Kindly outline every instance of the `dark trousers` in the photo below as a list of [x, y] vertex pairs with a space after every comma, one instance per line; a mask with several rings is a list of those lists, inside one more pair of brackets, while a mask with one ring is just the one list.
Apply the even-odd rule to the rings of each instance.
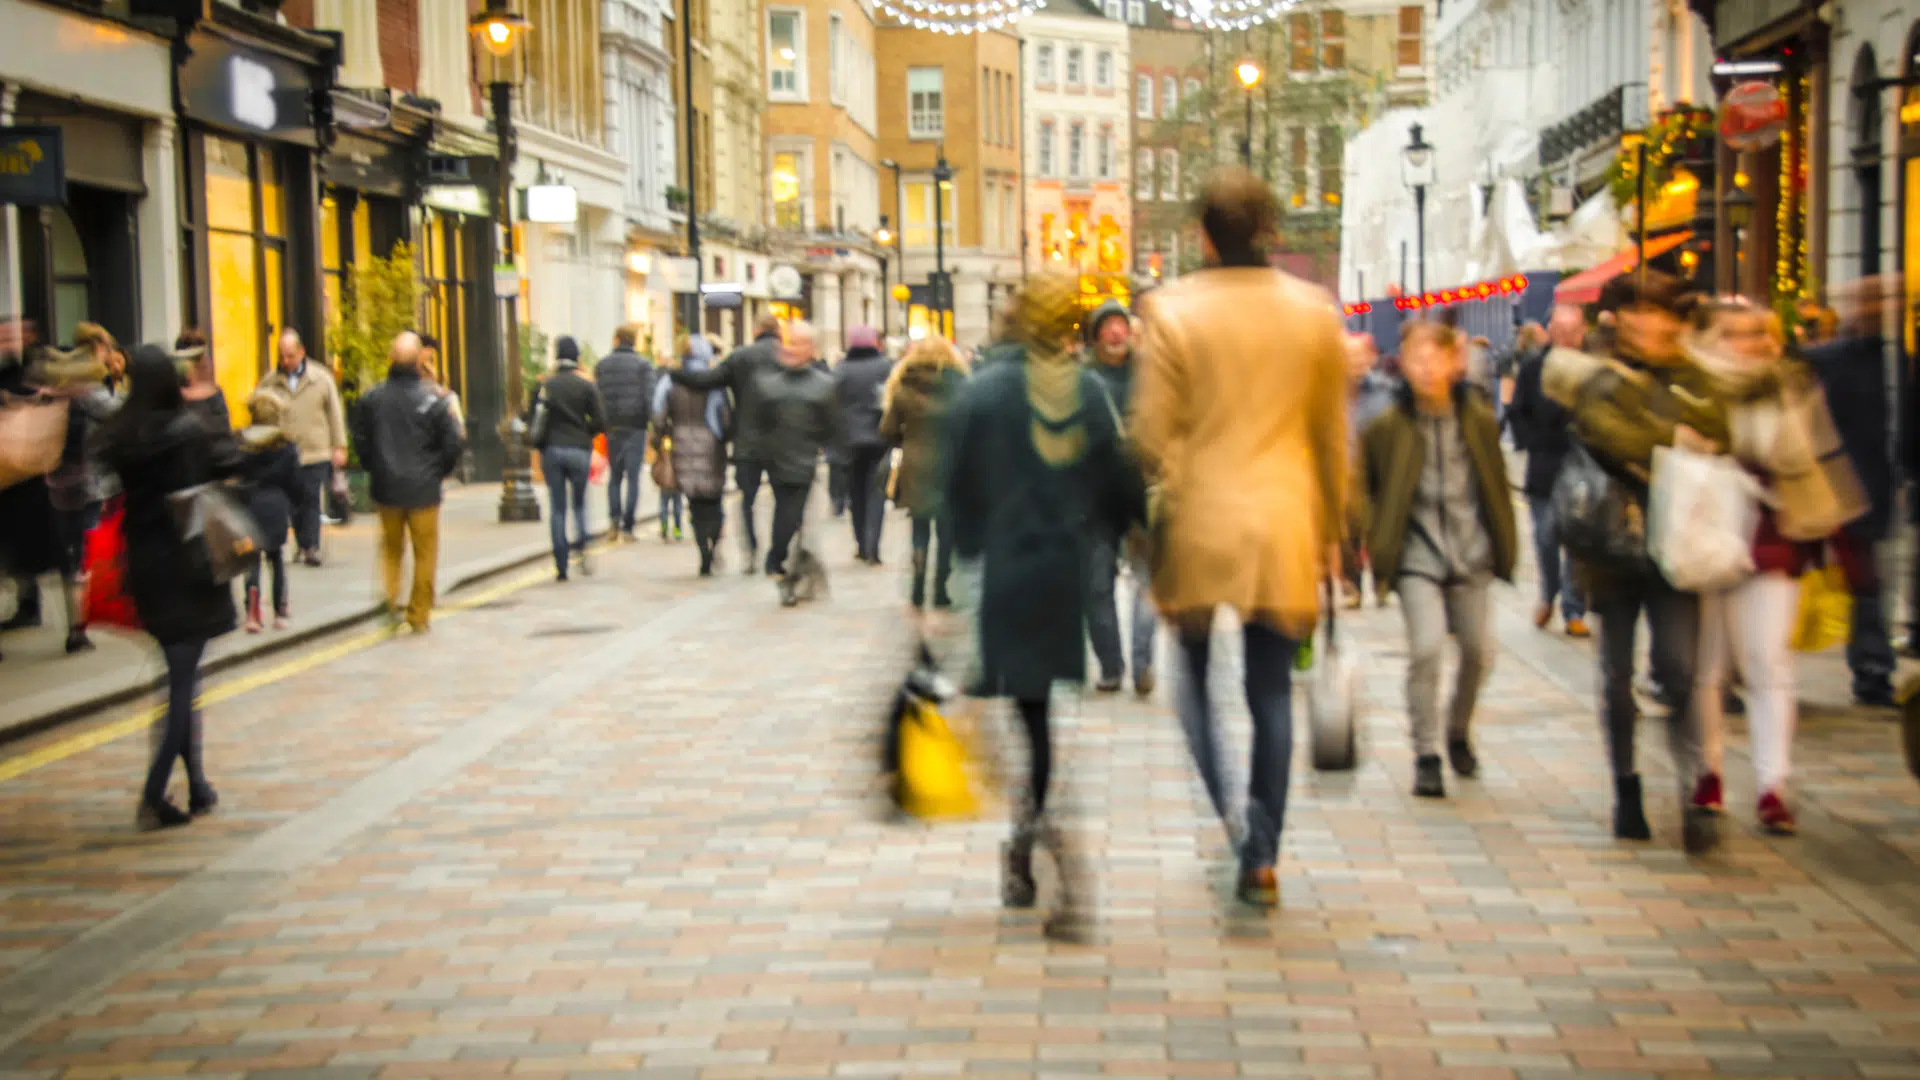
[[[1090, 544], [1087, 610], [1087, 629], [1103, 680], [1120, 680], [1128, 670], [1127, 658], [1123, 651], [1116, 588], [1122, 564], [1121, 540], [1102, 534]], [[1148, 590], [1146, 567], [1136, 562], [1130, 621], [1130, 635], [1132, 670], [1137, 679], [1154, 668], [1155, 616]]]
[[[1291, 677], [1297, 644], [1276, 630], [1251, 621], [1244, 626], [1244, 685], [1253, 727], [1245, 832], [1240, 838], [1239, 856], [1244, 869], [1276, 866], [1288, 800], [1293, 740], [1291, 709]], [[1182, 631], [1179, 641], [1186, 669], [1177, 697], [1177, 707], [1192, 753], [1213, 806], [1223, 822], [1229, 822], [1232, 809], [1219, 744], [1217, 715], [1211, 701], [1208, 677], [1212, 634], [1203, 629]]]
[[719, 497], [709, 498], [692, 498], [688, 500], [688, 515], [700, 556], [700, 565], [702, 573], [711, 572], [714, 552], [719, 541], [724, 520], [724, 511]]
[[1528, 495], [1540, 592], [1540, 605], [1551, 609], [1558, 599], [1563, 618], [1567, 620], [1583, 619], [1587, 609], [1572, 575], [1571, 563], [1560, 544], [1557, 524], [1550, 496]]
[[758, 548], [758, 539], [755, 528], [754, 507], [765, 472], [764, 467], [756, 462], [744, 460], [735, 460], [735, 480], [739, 490], [742, 544], [750, 557]]
[[1632, 690], [1638, 621], [1644, 612], [1649, 627], [1651, 676], [1666, 694], [1668, 739], [1682, 804], [1686, 805], [1699, 774], [1701, 743], [1698, 722], [1692, 703], [1701, 624], [1698, 595], [1679, 592], [1657, 576], [1616, 581], [1602, 594], [1597, 592], [1594, 610], [1600, 621], [1601, 722], [1615, 779], [1636, 776], [1635, 731], [1638, 713]]
[[788, 551], [804, 520], [806, 504], [812, 487], [808, 484], [791, 485], [775, 483], [773, 487], [774, 504], [771, 540], [764, 569], [769, 576], [785, 574]]
[[610, 528], [630, 534], [635, 526], [642, 474], [645, 465], [646, 435], [643, 430], [621, 430], [608, 433], [608, 499]]
[[1016, 702], [1016, 710], [1026, 737], [1030, 753], [1028, 803], [1026, 809], [1028, 818], [1037, 818], [1045, 812], [1052, 768], [1050, 721], [1050, 702], [1045, 698], [1037, 700], [1021, 700]]
[[929, 548], [937, 538], [938, 546], [934, 566], [934, 602], [936, 606], [946, 607], [952, 604], [948, 589], [953, 559], [951, 525], [945, 514], [940, 516], [915, 514], [912, 519], [912, 544], [913, 554], [911, 603], [916, 607], [925, 606], [925, 585]]
[[150, 805], [163, 801], [176, 760], [185, 760], [190, 794], [203, 794], [210, 789], [202, 767], [201, 744], [195, 710], [200, 662], [207, 644], [204, 640], [163, 645], [162, 650], [167, 669], [168, 699], [162, 734], [156, 745], [145, 783], [143, 797]]
[[271, 571], [271, 596], [274, 613], [278, 615], [289, 614], [289, 595], [284, 548], [283, 544], [270, 547], [263, 554], [262, 558], [253, 562], [245, 574], [245, 587], [250, 595], [260, 589], [263, 563], [267, 564]]
[[847, 463], [828, 462], [828, 488], [831, 510], [836, 517], [842, 514], [847, 510], [849, 499], [849, 483], [851, 468]]
[[586, 494], [590, 476], [591, 450], [577, 447], [553, 447], [542, 451], [542, 467], [549, 490], [549, 515], [552, 550], [557, 570], [562, 573], [567, 571], [570, 551], [567, 529], [569, 509], [575, 521], [572, 548], [584, 550], [587, 544]]
[[1846, 651], [1848, 664], [1852, 674], [1853, 692], [1856, 698], [1871, 700], [1883, 699], [1891, 693], [1891, 682], [1897, 663], [1891, 640], [1881, 584], [1876, 575], [1874, 581], [1854, 591], [1851, 615], [1851, 630]]
[[853, 534], [858, 554], [875, 560], [879, 559], [881, 536], [884, 523], [885, 495], [881, 485], [890, 451], [887, 446], [854, 449], [848, 467], [848, 489]]
[[331, 480], [332, 463], [324, 462], [300, 466], [297, 473], [299, 498], [290, 509], [297, 550], [305, 552], [319, 551], [321, 535], [321, 500]]

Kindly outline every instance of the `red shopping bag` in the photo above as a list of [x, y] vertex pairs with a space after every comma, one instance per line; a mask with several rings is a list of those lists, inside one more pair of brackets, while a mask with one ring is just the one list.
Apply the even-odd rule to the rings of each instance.
[[127, 587], [127, 544], [123, 529], [124, 511], [117, 499], [105, 509], [98, 525], [87, 534], [83, 558], [85, 618], [87, 624], [113, 626], [140, 631], [141, 623]]
[[606, 479], [609, 468], [608, 460], [604, 453], [595, 451], [590, 460], [590, 483], [597, 485], [603, 483]]

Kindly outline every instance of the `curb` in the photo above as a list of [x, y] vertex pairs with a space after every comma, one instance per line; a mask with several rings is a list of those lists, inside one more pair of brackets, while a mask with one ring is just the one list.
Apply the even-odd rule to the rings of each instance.
[[[319, 638], [376, 620], [381, 614], [385, 604], [373, 600], [358, 609], [288, 631], [258, 638], [255, 646], [202, 662], [201, 677], [206, 677], [307, 644]], [[56, 708], [47, 713], [0, 728], [0, 747], [161, 691], [167, 679], [162, 670], [145, 682], [137, 682]], [[552, 557], [550, 544], [543, 542], [497, 556], [474, 560], [455, 569], [450, 583], [440, 589], [440, 595], [449, 596], [506, 573]], [[609, 529], [589, 531], [590, 540], [603, 540]], [[657, 520], [658, 512], [636, 516], [636, 522]]]

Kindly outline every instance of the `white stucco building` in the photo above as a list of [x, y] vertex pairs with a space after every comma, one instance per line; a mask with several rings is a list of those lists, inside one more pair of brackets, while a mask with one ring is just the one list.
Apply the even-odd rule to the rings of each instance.
[[627, 167], [623, 209], [626, 229], [624, 319], [639, 326], [642, 348], [671, 349], [673, 329], [672, 283], [665, 260], [675, 249], [677, 223], [669, 211], [666, 192], [675, 183], [679, 141], [673, 87], [674, 62], [664, 35], [677, 27], [669, 0], [605, 0], [602, 25], [603, 67], [607, 98], [606, 141]]
[[[1026, 103], [1024, 175], [1027, 179], [1026, 258], [1029, 271], [1052, 266], [1077, 267], [1082, 274], [1103, 279], [1128, 275], [1132, 250], [1130, 110], [1133, 77], [1127, 22], [1110, 17], [1089, 0], [1053, 0], [1016, 24], [1025, 46]], [[1176, 163], [1171, 181], [1177, 187], [1185, 185]]]

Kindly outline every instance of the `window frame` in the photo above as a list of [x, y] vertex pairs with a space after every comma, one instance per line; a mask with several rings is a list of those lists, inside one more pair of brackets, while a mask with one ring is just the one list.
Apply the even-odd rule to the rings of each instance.
[[1127, 22], [1134, 26], [1144, 26], [1146, 22], [1146, 5], [1145, 0], [1127, 0]]
[[1315, 21], [1311, 12], [1295, 11], [1287, 15], [1284, 44], [1287, 52], [1288, 72], [1293, 75], [1314, 75], [1319, 71]]
[[1102, 49], [1097, 51], [1095, 58], [1095, 72], [1094, 87], [1099, 90], [1111, 90], [1113, 86], [1113, 79], [1115, 55], [1111, 49]]
[[[931, 172], [904, 174], [902, 180], [901, 242], [904, 249], [925, 250], [934, 248], [935, 203], [927, 200], [927, 193], [939, 191]], [[940, 209], [940, 232], [947, 248], [956, 248], [959, 233], [957, 181], [951, 181]], [[920, 225], [912, 224], [905, 204], [922, 205], [925, 214]], [[921, 233], [919, 240], [915, 241], [916, 229]]]
[[1107, 181], [1114, 179], [1115, 149], [1116, 139], [1113, 124], [1103, 123], [1096, 135], [1095, 148], [1094, 177], [1098, 180]]
[[1179, 108], [1179, 78], [1172, 74], [1162, 74], [1160, 81], [1160, 111], [1167, 117], [1177, 116]]
[[1052, 118], [1041, 118], [1036, 125], [1035, 170], [1038, 176], [1049, 178], [1057, 176], [1057, 149], [1055, 145], [1056, 123]]
[[843, 16], [838, 12], [828, 12], [829, 45], [829, 102], [835, 106], [846, 107], [846, 97], [840, 82], [847, 72], [843, 52], [847, 45], [846, 32]]
[[1085, 66], [1085, 46], [1070, 43], [1066, 48], [1063, 65], [1063, 84], [1070, 88], [1084, 88], [1086, 75]]
[[[815, 217], [813, 211], [813, 140], [806, 137], [785, 136], [769, 139], [766, 152], [766, 165], [770, 218], [775, 229], [787, 229], [808, 234], [815, 229]], [[779, 204], [773, 191], [776, 158], [788, 154], [794, 155], [796, 164], [796, 184], [795, 201], [798, 217], [797, 224], [785, 224], [780, 220]]]
[[1157, 157], [1154, 148], [1142, 146], [1135, 150], [1135, 170], [1136, 174], [1134, 189], [1135, 199], [1142, 201], [1153, 201], [1156, 197], [1158, 168]]
[[1179, 202], [1181, 197], [1182, 181], [1179, 149], [1171, 147], [1160, 148], [1158, 165], [1159, 177], [1159, 200], [1165, 202]]
[[[788, 6], [770, 6], [765, 9], [766, 15], [763, 27], [767, 68], [766, 92], [768, 101], [776, 103], [807, 103], [809, 96], [806, 57], [806, 12], [804, 8]], [[794, 85], [788, 89], [775, 89], [774, 77], [784, 72], [777, 71], [774, 62], [777, 55], [773, 30], [776, 17], [790, 16], [793, 20], [794, 59], [790, 62]]]
[[1057, 86], [1056, 57], [1055, 48], [1052, 42], [1041, 42], [1036, 49], [1035, 81], [1037, 86]]
[[[1395, 58], [1396, 72], [1401, 75], [1418, 74], [1423, 69], [1426, 31], [1424, 6], [1403, 4], [1399, 7], [1396, 17]], [[1405, 60], [1405, 49], [1410, 43], [1416, 51], [1415, 59], [1410, 63]], [[1413, 15], [1415, 25], [1412, 31], [1407, 30], [1408, 15]]]
[[[944, 137], [944, 66], [916, 66], [907, 69], [905, 84], [907, 95], [907, 131], [909, 139], [917, 141], [940, 139]], [[936, 77], [939, 85], [931, 92], [937, 100], [931, 110], [933, 114], [933, 123], [931, 127], [922, 126], [919, 120], [923, 111], [915, 105], [915, 95], [929, 93], [924, 89], [916, 90], [914, 84], [916, 75], [925, 75], [929, 73]]]
[[1156, 80], [1150, 71], [1142, 69], [1136, 72], [1134, 109], [1136, 117], [1143, 119], [1153, 119], [1156, 89]]
[[1318, 21], [1320, 61], [1322, 71], [1342, 71], [1347, 67], [1345, 12], [1338, 8], [1321, 8]]
[[1086, 123], [1082, 118], [1069, 121], [1067, 133], [1066, 152], [1066, 174], [1069, 180], [1086, 179]]

